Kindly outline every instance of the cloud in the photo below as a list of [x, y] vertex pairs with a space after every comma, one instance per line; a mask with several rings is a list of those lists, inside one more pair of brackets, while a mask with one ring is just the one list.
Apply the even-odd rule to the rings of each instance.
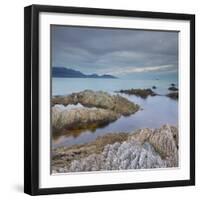
[[134, 73], [152, 72], [156, 71], [157, 72], [162, 72], [167, 71], [169, 72], [174, 71], [174, 66], [172, 65], [165, 65], [161, 66], [145, 67], [139, 67], [133, 66], [125, 68], [121, 67], [122, 68], [115, 68], [107, 70], [105, 70], [101, 73], [106, 73], [116, 75], [124, 75]]
[[62, 66], [79, 70], [85, 73], [106, 73], [122, 75], [130, 73], [157, 72], [177, 71], [178, 63], [178, 32], [151, 31], [137, 30], [115, 29], [95, 28], [60, 26], [55, 25], [51, 27], [52, 41], [52, 62], [53, 66]]

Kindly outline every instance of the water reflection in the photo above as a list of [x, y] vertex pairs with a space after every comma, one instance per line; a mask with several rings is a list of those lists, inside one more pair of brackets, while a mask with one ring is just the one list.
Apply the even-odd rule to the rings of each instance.
[[82, 144], [87, 143], [94, 140], [99, 136], [111, 133], [128, 132], [133, 131], [139, 128], [146, 128], [144, 127], [152, 128], [156, 128], [161, 126], [164, 124], [178, 125], [178, 101], [169, 98], [164, 96], [159, 96], [149, 97], [145, 99], [131, 95], [121, 94], [126, 98], [140, 105], [142, 109], [136, 113], [132, 115], [126, 117], [122, 116], [117, 120], [105, 126], [96, 128], [94, 127], [88, 130], [77, 130], [72, 132], [66, 131], [68, 132], [63, 132], [59, 135], [56, 135], [53, 139], [53, 145], [52, 143], [53, 148], [63, 146], [70, 146], [74, 144]]

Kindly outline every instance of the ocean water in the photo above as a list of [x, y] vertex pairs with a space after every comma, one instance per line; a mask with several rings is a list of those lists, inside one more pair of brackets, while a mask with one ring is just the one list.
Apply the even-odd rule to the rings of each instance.
[[52, 81], [52, 95], [65, 95], [69, 94], [73, 92], [78, 92], [82, 91], [86, 89], [90, 89], [96, 91], [101, 90], [109, 92], [113, 92], [121, 89], [140, 88], [152, 88], [150, 87], [155, 86], [157, 87], [156, 92], [162, 94], [166, 94], [167, 90], [171, 83], [173, 83], [177, 84], [176, 80], [131, 80], [123, 79], [108, 79], [78, 78], [53, 78]]
[[[103, 127], [100, 127], [94, 130], [86, 130], [72, 136], [66, 135], [61, 135], [54, 138], [52, 144], [53, 148], [61, 146], [70, 146], [76, 144], [82, 144], [87, 143], [94, 140], [99, 136], [111, 133], [118, 132], [130, 132], [135, 130], [139, 128], [158, 128], [165, 124], [178, 125], [178, 101], [169, 98], [164, 96], [160, 96], [148, 97], [145, 99], [133, 95], [119, 94], [131, 101], [140, 105], [142, 109], [134, 114], [126, 117], [122, 116], [117, 120]], [[121, 89], [140, 88], [150, 88], [154, 86], [158, 87], [154, 91], [159, 94], [165, 94], [169, 93], [168, 88], [172, 82], [173, 83], [177, 84], [177, 82], [173, 80], [133, 80], [111, 79], [94, 79], [72, 78], [52, 78], [52, 95], [65, 95], [70, 94], [74, 92], [78, 92], [82, 91], [86, 89], [90, 89], [96, 91], [100, 90], [108, 92], [112, 94]]]

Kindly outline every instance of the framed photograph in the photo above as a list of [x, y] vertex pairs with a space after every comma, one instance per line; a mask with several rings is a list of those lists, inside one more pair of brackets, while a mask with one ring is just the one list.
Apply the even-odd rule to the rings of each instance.
[[182, 14], [119, 10], [36, 5], [32, 5], [25, 8], [25, 72], [24, 165], [24, 192], [33, 195], [102, 191], [195, 185], [195, 16], [191, 14]]

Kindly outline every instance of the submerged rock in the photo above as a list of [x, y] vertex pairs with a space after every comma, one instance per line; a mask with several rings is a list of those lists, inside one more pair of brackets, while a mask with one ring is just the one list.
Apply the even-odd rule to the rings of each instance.
[[52, 105], [59, 104], [67, 105], [72, 104], [77, 104], [79, 103], [87, 107], [94, 107], [106, 109], [113, 111], [122, 115], [129, 115], [134, 113], [139, 110], [139, 105], [135, 104], [134, 103], [119, 95], [111, 95], [106, 92], [100, 91], [95, 92], [95, 91], [90, 90], [86, 90], [78, 93], [74, 93], [70, 95], [66, 96], [57, 96], [52, 99]]
[[154, 96], [158, 95], [149, 88], [147, 89], [134, 89], [122, 90], [118, 91], [121, 93], [125, 93], [126, 94], [139, 96], [143, 98], [147, 98], [149, 96]]
[[156, 86], [152, 86], [152, 89], [156, 89], [157, 87]]
[[[68, 172], [110, 170], [137, 169], [162, 168], [169, 167], [178, 167], [178, 129], [173, 126], [165, 125], [158, 129], [140, 129], [129, 134], [125, 134], [121, 136], [121, 140], [119, 140], [120, 137], [116, 139], [117, 134], [109, 135], [112, 139], [112, 136], [116, 140], [102, 140], [101, 138], [97, 138], [94, 142], [84, 145], [79, 146], [75, 146], [67, 149], [63, 148], [55, 150], [61, 155], [65, 155], [59, 159], [53, 158], [53, 171], [56, 172]], [[69, 155], [69, 151], [79, 151], [78, 156], [74, 156], [72, 159]], [[98, 140], [105, 141], [103, 142], [98, 142]], [[69, 157], [71, 158], [69, 163]]]

